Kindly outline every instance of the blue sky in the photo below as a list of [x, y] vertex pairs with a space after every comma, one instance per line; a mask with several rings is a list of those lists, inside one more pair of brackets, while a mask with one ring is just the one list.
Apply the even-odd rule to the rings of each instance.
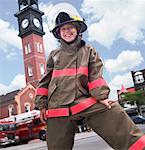
[[[132, 70], [137, 71], [135, 70], [145, 69], [145, 21], [144, 16], [145, 12], [145, 0], [39, 0], [39, 9], [45, 12], [43, 19], [44, 30], [46, 33], [44, 37], [44, 43], [47, 57], [51, 50], [57, 47], [57, 42], [54, 38], [49, 31], [48, 26], [49, 21], [53, 15], [51, 15], [57, 4], [63, 3], [63, 6], [72, 4], [80, 14], [85, 19], [88, 26], [88, 30], [84, 34], [84, 39], [88, 43], [92, 44], [100, 54], [104, 63], [104, 76], [111, 88], [111, 92], [110, 97], [116, 100], [116, 90], [121, 88], [122, 83], [126, 88], [133, 86], [133, 83], [131, 75]], [[25, 86], [25, 82], [24, 69], [22, 49], [21, 40], [18, 36], [18, 27], [17, 18], [14, 17], [14, 15], [18, 10], [18, 5], [17, 0], [1, 0], [0, 3], [0, 69], [0, 94], [4, 94], [23, 87]]]

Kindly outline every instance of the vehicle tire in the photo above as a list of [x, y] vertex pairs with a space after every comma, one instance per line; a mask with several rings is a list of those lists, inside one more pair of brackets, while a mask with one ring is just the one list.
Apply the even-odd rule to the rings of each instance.
[[46, 141], [46, 130], [41, 130], [39, 134], [39, 139], [43, 141]]
[[22, 140], [21, 143], [24, 144], [28, 144], [29, 141], [27, 140]]

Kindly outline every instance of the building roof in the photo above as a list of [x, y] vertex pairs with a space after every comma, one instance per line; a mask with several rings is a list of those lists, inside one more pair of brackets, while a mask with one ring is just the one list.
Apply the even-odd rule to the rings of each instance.
[[20, 90], [19, 88], [18, 90], [16, 90], [6, 94], [0, 96], [0, 104], [13, 100], [14, 100], [14, 98]]
[[30, 84], [28, 84], [28, 85], [21, 89], [16, 90], [9, 93], [8, 93], [1, 95], [0, 96], [0, 104], [2, 104], [12, 100], [14, 100], [16, 95], [23, 94], [25, 91], [26, 90], [29, 88], [34, 88], [32, 89], [37, 90]]
[[133, 87], [129, 87], [131, 88], [127, 88], [127, 91], [131, 93], [134, 93], [135, 92], [135, 88]]
[[134, 93], [135, 92], [135, 88], [133, 87], [125, 88], [123, 85], [122, 88], [119, 90], [117, 90], [118, 95], [128, 93], [129, 92], [130, 93]]

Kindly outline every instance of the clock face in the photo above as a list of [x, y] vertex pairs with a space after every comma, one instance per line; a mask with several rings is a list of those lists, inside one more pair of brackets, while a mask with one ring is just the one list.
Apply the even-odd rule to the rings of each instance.
[[29, 24], [29, 20], [28, 19], [24, 19], [21, 24], [22, 28], [27, 28]]
[[41, 26], [40, 21], [36, 18], [33, 19], [33, 24], [38, 28]]

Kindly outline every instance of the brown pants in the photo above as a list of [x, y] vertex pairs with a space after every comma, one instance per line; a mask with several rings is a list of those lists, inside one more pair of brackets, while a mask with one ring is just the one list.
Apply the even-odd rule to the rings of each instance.
[[107, 109], [106, 107], [101, 104], [95, 104], [95, 105], [76, 115], [71, 115], [68, 117], [49, 118], [47, 121], [47, 133], [48, 133], [47, 137], [47, 141], [48, 149], [51, 150], [71, 150], [73, 146], [74, 142], [74, 138], [75, 132], [77, 128], [77, 124], [75, 123], [80, 117], [84, 117], [88, 125], [99, 135], [113, 148], [116, 150], [128, 150], [128, 148], [140, 138], [143, 134], [135, 125], [125, 112], [118, 103], [113, 107], [111, 109]]

